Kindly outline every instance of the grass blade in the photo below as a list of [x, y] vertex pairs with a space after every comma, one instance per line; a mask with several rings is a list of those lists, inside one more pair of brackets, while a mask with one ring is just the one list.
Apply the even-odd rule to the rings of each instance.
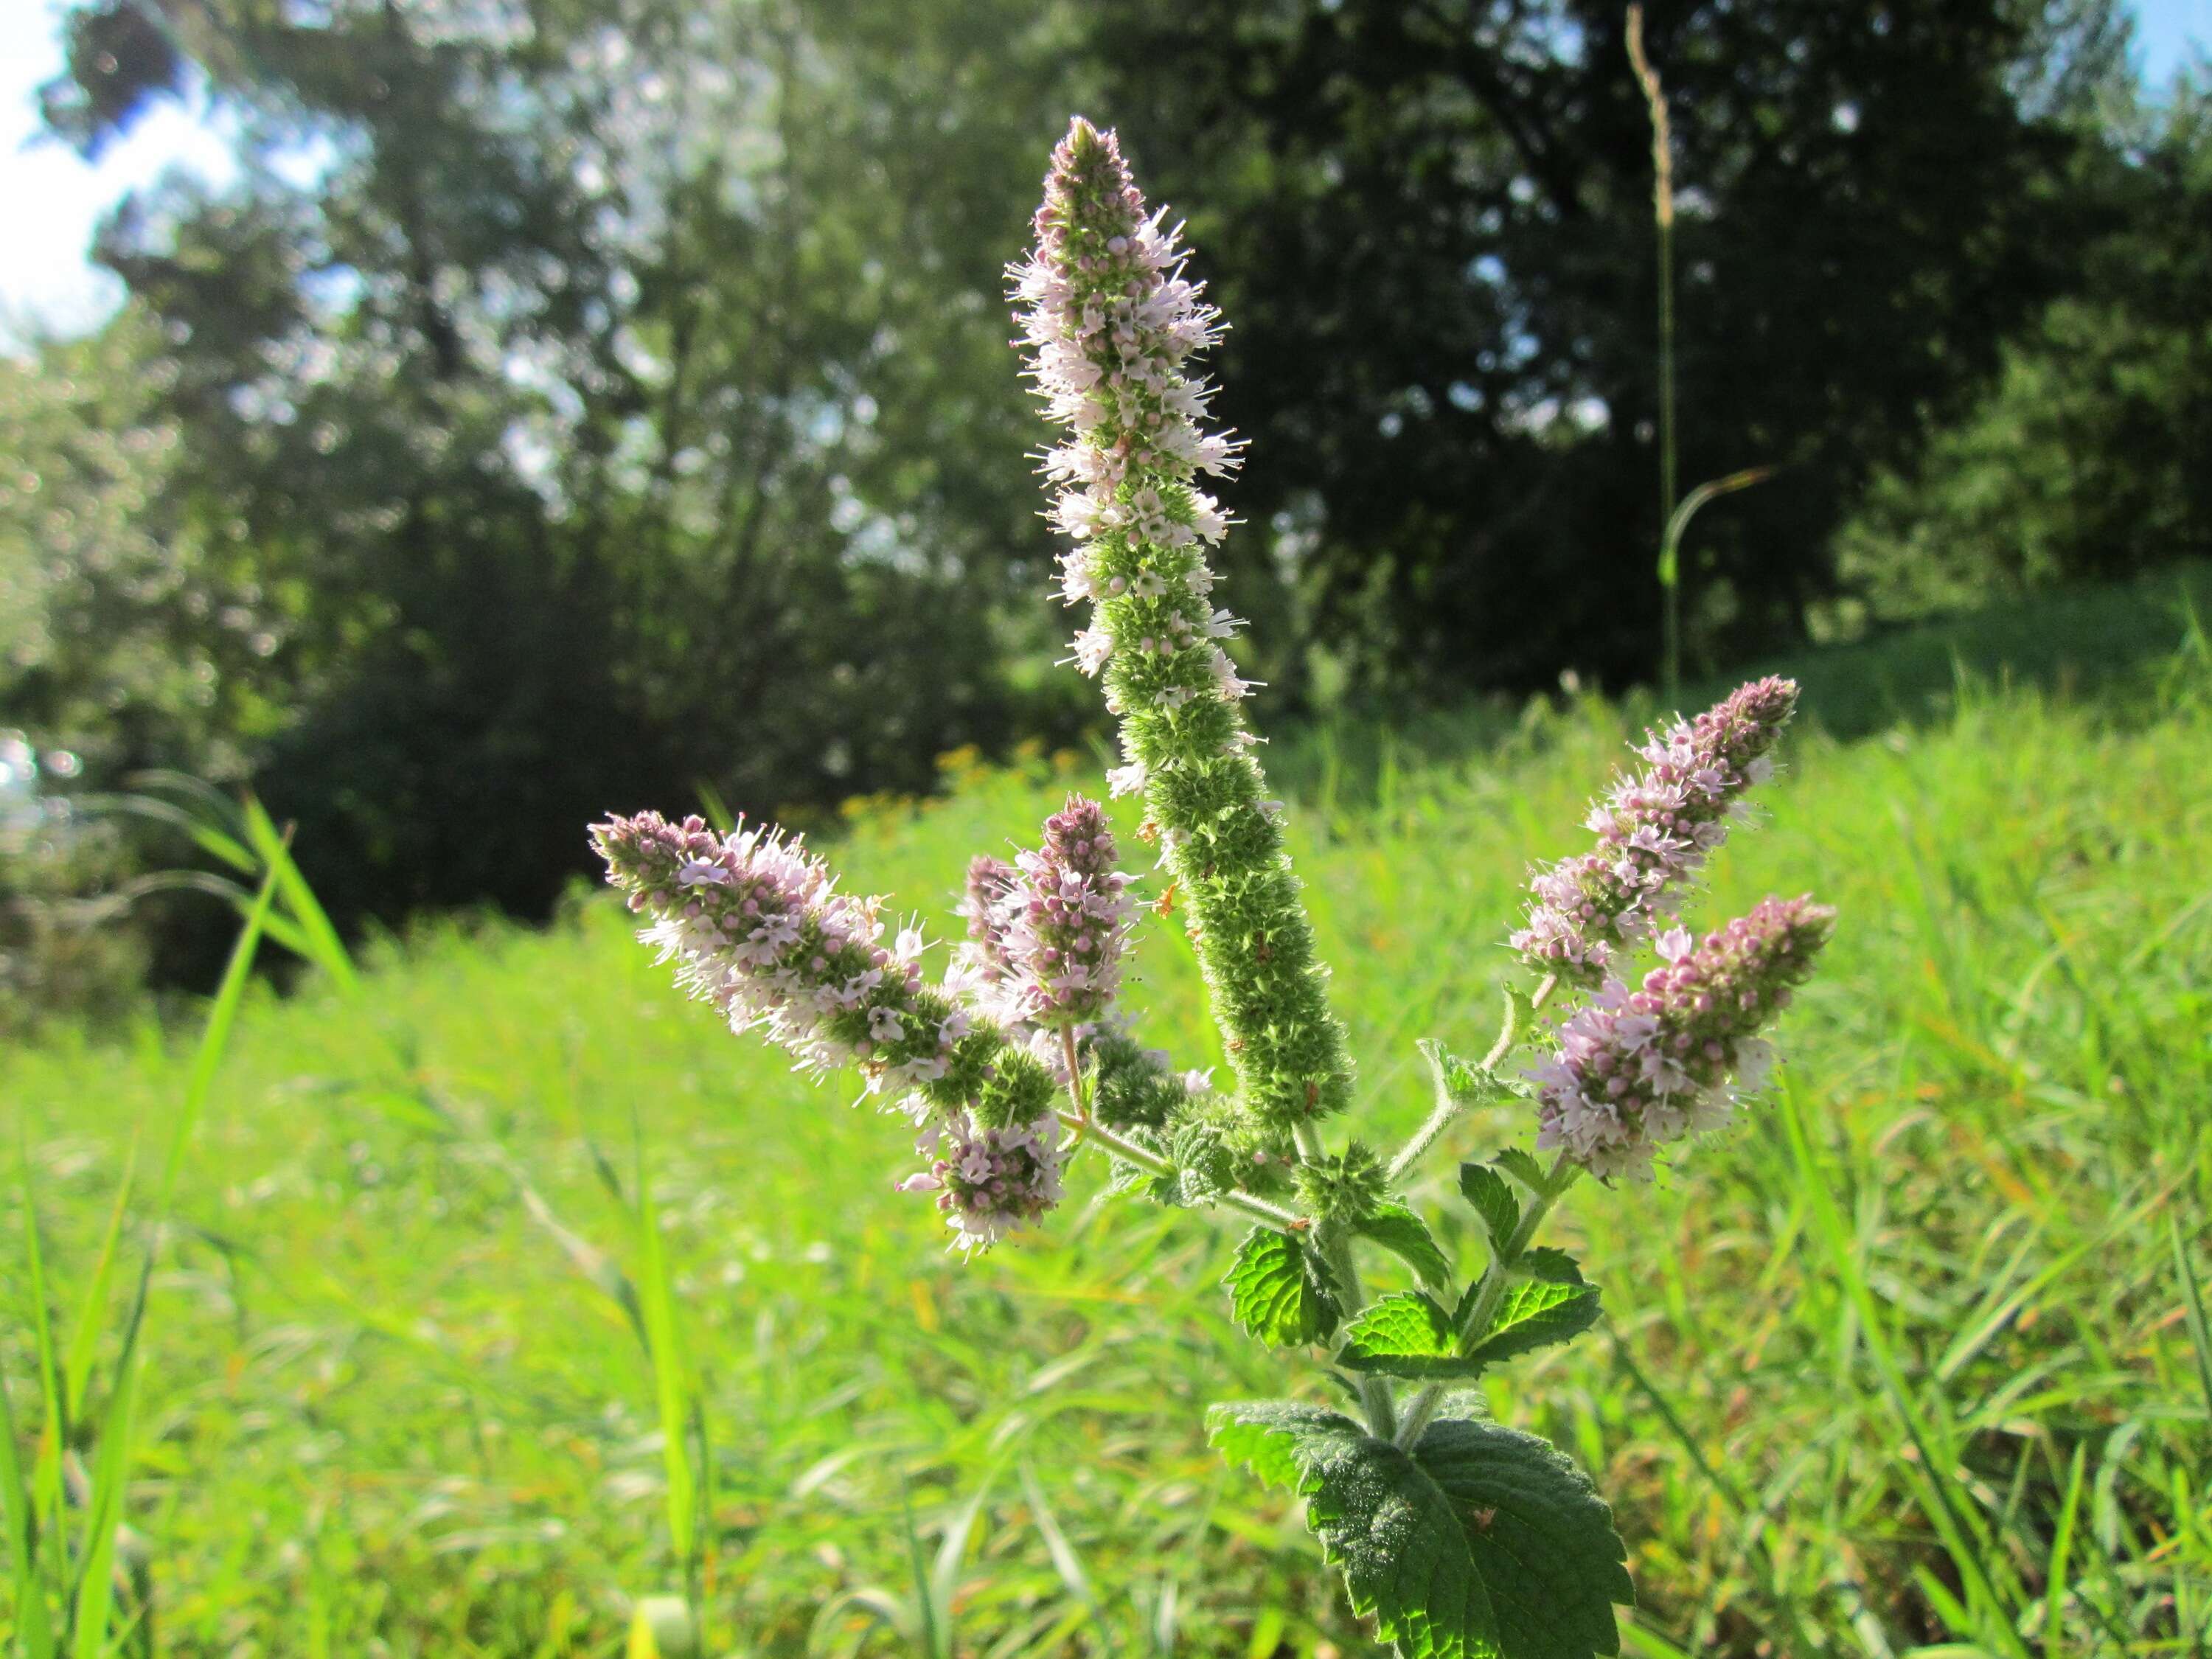
[[154, 1212], [157, 1223], [167, 1220], [185, 1146], [204, 1111], [231, 1032], [278, 882], [278, 871], [270, 867], [245, 921], [210, 1009], [187, 1079], [184, 1099], [174, 1120]]
[[908, 1565], [914, 1585], [914, 1631], [910, 1638], [924, 1659], [942, 1659], [949, 1641], [941, 1638], [930, 1575], [925, 1558], [920, 1534], [914, 1521], [910, 1493], [902, 1492], [902, 1522], [908, 1553]]
[[343, 941], [290, 853], [288, 835], [279, 830], [257, 798], [248, 794], [243, 804], [244, 818], [250, 842], [264, 868], [273, 872], [295, 932], [301, 937], [301, 945], [289, 945], [319, 969], [344, 992], [350, 993], [359, 988], [359, 974]]
[[2209, 1420], [2212, 1420], [2212, 1328], [2209, 1327], [2201, 1289], [2175, 1216], [2169, 1211], [2168, 1218], [2171, 1244], [2185, 1295], [2185, 1320], [2195, 1354], [2199, 1383], [2204, 1396]]
[[2048, 1559], [2045, 1618], [2043, 1635], [2045, 1651], [2057, 1652], [2063, 1638], [2063, 1609], [2069, 1589], [2069, 1555], [2083, 1484], [2086, 1464], [2086, 1445], [2076, 1443], [2072, 1456], [2066, 1490], [2055, 1528]]
[[1020, 1476], [1024, 1491], [1056, 1572], [1066, 1589], [1079, 1602], [1095, 1610], [1096, 1597], [1080, 1560], [1046, 1500], [1031, 1462], [1025, 1460], [1021, 1467]]
[[636, 1161], [636, 1215], [641, 1256], [640, 1291], [647, 1352], [663, 1443], [668, 1524], [673, 1549], [690, 1582], [696, 1571], [698, 1486], [686, 1438], [691, 1414], [687, 1407], [688, 1378], [679, 1338], [679, 1327], [657, 1206], [652, 1197], [641, 1139]]
[[134, 1134], [92, 1279], [79, 1308], [63, 1365], [65, 1413], [73, 1420], [82, 1411], [98, 1334], [105, 1322], [112, 1271], [134, 1183], [139, 1142]]
[[997, 1471], [995, 1467], [949, 1522], [933, 1567], [921, 1587], [923, 1601], [930, 1624], [933, 1659], [954, 1659], [953, 1604], [958, 1591], [969, 1542]]
[[1814, 1220], [1859, 1322], [1859, 1337], [1873, 1362], [1881, 1386], [1920, 1459], [1919, 1475], [1927, 1490], [1927, 1511], [1967, 1590], [1970, 1606], [1978, 1605], [1987, 1616], [1977, 1621], [2018, 1659], [2030, 1657], [1985, 1564], [1997, 1555], [1974, 1522], [1968, 1501], [1955, 1491], [1955, 1461], [1948, 1437], [1923, 1413], [1907, 1387], [1901, 1366], [1889, 1346], [1877, 1305], [1851, 1247], [1850, 1239], [1825, 1176], [1813, 1155], [1793, 1085], [1787, 1081], [1780, 1091], [1781, 1116]]
[[25, 1235], [27, 1288], [32, 1304], [32, 1325], [43, 1409], [41, 1431], [34, 1458], [31, 1490], [32, 1511], [47, 1536], [58, 1536], [64, 1511], [62, 1455], [68, 1440], [69, 1417], [52, 1323], [39, 1226], [33, 1202], [27, 1139], [19, 1144], [20, 1187]]
[[101, 1659], [106, 1651], [114, 1594], [114, 1562], [117, 1535], [123, 1521], [139, 1370], [138, 1349], [153, 1263], [150, 1249], [140, 1279], [96, 1449], [92, 1486], [80, 1551], [81, 1571], [75, 1595], [71, 1632], [71, 1659]]
[[0, 1530], [4, 1530], [9, 1577], [13, 1586], [17, 1632], [27, 1659], [52, 1659], [55, 1650], [51, 1616], [39, 1578], [33, 1547], [33, 1496], [21, 1464], [11, 1404], [4, 1383], [0, 1383]]

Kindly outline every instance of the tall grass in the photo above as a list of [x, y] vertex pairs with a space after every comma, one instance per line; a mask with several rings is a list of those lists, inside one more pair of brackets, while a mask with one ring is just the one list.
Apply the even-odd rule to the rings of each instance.
[[[146, 1539], [163, 1652], [548, 1655], [617, 1652], [644, 1589], [684, 1595], [719, 1653], [1309, 1655], [1364, 1650], [1283, 1504], [1224, 1479], [1197, 1428], [1203, 1404], [1271, 1386], [1226, 1331], [1218, 1224], [1077, 1192], [1047, 1236], [967, 1267], [946, 1257], [934, 1213], [888, 1188], [904, 1170], [896, 1133], [821, 1097], [673, 996], [612, 908], [588, 902], [542, 937], [452, 922], [379, 953], [350, 993], [325, 979], [283, 1006], [246, 994], [225, 1054], [225, 1099], [181, 1155], [175, 1231], [143, 1334], [127, 1522]], [[1790, 1015], [1788, 1073], [1771, 1104], [1651, 1191], [1562, 1212], [1607, 1301], [1609, 1338], [1550, 1356], [1540, 1421], [1615, 1495], [1644, 1600], [1627, 1640], [1642, 1655], [2189, 1654], [2212, 1640], [2212, 1351], [2205, 1332], [2212, 990], [2212, 670], [2199, 632], [2179, 656], [2094, 703], [1954, 678], [1946, 713], [1845, 744], [1808, 728], [1760, 830], [1731, 844], [1712, 912], [1806, 877], [1844, 911], [1832, 969]], [[1528, 714], [1492, 747], [1452, 760], [1397, 761], [1293, 817], [1378, 1144], [1413, 1127], [1427, 1104], [1416, 1036], [1487, 1023], [1505, 966], [1498, 943], [1525, 862], [1573, 843], [1583, 797], [1624, 735], [1620, 711], [1588, 702]], [[192, 1062], [151, 1034], [116, 1048], [63, 1042], [0, 1061], [0, 1085], [21, 1127], [47, 1280], [96, 1277], [133, 1131], [179, 1097]], [[1030, 830], [1066, 781], [1042, 763], [855, 823], [837, 856], [860, 888], [952, 896], [968, 854]], [[1163, 926], [1139, 948], [1146, 1033], [1197, 1066], [1212, 1061], [1185, 946]], [[61, 1360], [23, 1322], [0, 1333], [25, 1446]], [[1468, 1148], [1528, 1132], [1499, 1114], [1454, 1128]], [[650, 1149], [612, 1178], [635, 1122]], [[0, 1260], [23, 1283], [30, 1236]]]
[[[149, 1607], [143, 1581], [129, 1582], [118, 1552], [124, 1539], [149, 1289], [184, 1154], [205, 1109], [276, 892], [292, 863], [281, 837], [276, 840], [194, 1050], [171, 1121], [137, 1279], [96, 1419], [86, 1410], [100, 1335], [106, 1321], [137, 1165], [137, 1136], [133, 1134], [105, 1231], [63, 1350], [52, 1316], [28, 1146], [21, 1152], [18, 1195], [23, 1232], [23, 1293], [35, 1350], [39, 1427], [32, 1463], [24, 1468], [5, 1382], [0, 1387], [0, 1523], [6, 1530], [15, 1638], [27, 1659], [97, 1659], [118, 1649], [154, 1651]], [[131, 1599], [118, 1618], [118, 1587]]]

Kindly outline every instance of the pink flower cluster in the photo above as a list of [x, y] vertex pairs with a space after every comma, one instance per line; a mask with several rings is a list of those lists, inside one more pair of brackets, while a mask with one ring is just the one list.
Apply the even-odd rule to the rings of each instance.
[[1010, 1014], [1034, 1025], [1058, 1030], [1102, 1017], [1112, 1003], [1119, 982], [1120, 960], [1130, 927], [1131, 907], [1123, 894], [1128, 878], [1115, 867], [1116, 847], [1100, 804], [1072, 793], [1063, 809], [1044, 821], [1041, 848], [1019, 854], [1013, 880], [1000, 903], [1000, 947], [1006, 967], [1000, 987]]
[[678, 983], [724, 1012], [733, 1030], [758, 1028], [815, 1072], [848, 1063], [862, 1066], [872, 1091], [923, 1087], [945, 1077], [957, 1042], [969, 1030], [969, 1017], [921, 982], [921, 934], [908, 928], [886, 949], [878, 900], [838, 893], [825, 864], [780, 831], [760, 825], [717, 836], [696, 816], [672, 824], [656, 812], [596, 824], [593, 840], [632, 910], [652, 918], [642, 936], [678, 964]]
[[[1048, 1072], [1062, 1091], [1069, 1086], [1065, 1042], [1059, 1030], [1032, 1024], [1009, 978], [1006, 945], [1020, 871], [990, 855], [977, 855], [969, 865], [959, 912], [968, 921], [969, 940], [960, 947], [945, 981], [948, 990], [957, 989]], [[1167, 1052], [1146, 1047], [1133, 1035], [1121, 1011], [1110, 1009], [1071, 1027], [1083, 1062], [1093, 1067], [1092, 1112], [1111, 1127], [1155, 1127], [1185, 1097], [1211, 1092], [1211, 1073], [1194, 1071], [1176, 1074]]]
[[1746, 791], [1771, 775], [1767, 756], [1795, 708], [1798, 689], [1793, 681], [1771, 677], [1745, 685], [1692, 720], [1650, 735], [1638, 751], [1647, 769], [1617, 778], [1610, 794], [1593, 805], [1585, 823], [1599, 837], [1596, 849], [1561, 861], [1534, 875], [1527, 922], [1510, 942], [1533, 969], [1586, 988], [1601, 984], [1615, 955], [1648, 939], [1678, 907], [1683, 886], [1724, 840]]
[[[1183, 373], [1186, 360], [1217, 337], [1218, 314], [1184, 274], [1179, 231], [1150, 213], [1121, 160], [1115, 136], [1078, 121], [1055, 151], [1031, 258], [1010, 270], [1030, 354], [1030, 368], [1052, 420], [1071, 428], [1068, 439], [1045, 455], [1044, 472], [1059, 491], [1049, 517], [1076, 544], [1062, 556], [1063, 592], [1069, 603], [1124, 597], [1150, 602], [1145, 616], [1112, 631], [1094, 622], [1073, 641], [1076, 664], [1096, 675], [1120, 652], [1140, 670], [1109, 690], [1109, 703], [1134, 684], [1147, 702], [1170, 712], [1207, 695], [1233, 702], [1249, 690], [1218, 641], [1235, 631], [1235, 619], [1206, 602], [1214, 580], [1200, 554], [1201, 544], [1219, 542], [1229, 523], [1215, 500], [1191, 485], [1198, 472], [1221, 476], [1235, 467], [1239, 442], [1201, 429], [1211, 387]], [[1115, 793], [1142, 787], [1146, 769], [1134, 758], [1113, 776]]]
[[937, 1193], [937, 1206], [956, 1234], [955, 1243], [967, 1252], [990, 1246], [1009, 1233], [1041, 1218], [1060, 1200], [1066, 1150], [1056, 1120], [1048, 1115], [1030, 1124], [980, 1129], [962, 1126], [924, 1136], [918, 1151], [939, 1150], [929, 1170], [898, 1183], [897, 1191]]
[[1018, 880], [1015, 867], [988, 854], [973, 857], [965, 874], [963, 896], [957, 911], [967, 922], [968, 944], [960, 950], [959, 971], [965, 983], [981, 996], [1003, 981], [1006, 967], [1002, 906]]
[[1656, 940], [1662, 960], [1633, 991], [1614, 978], [1564, 1024], [1559, 1052], [1527, 1073], [1538, 1087], [1540, 1147], [1559, 1150], [1600, 1176], [1649, 1177], [1659, 1146], [1729, 1121], [1737, 1100], [1761, 1087], [1772, 1055], [1758, 1030], [1790, 1002], [1793, 988], [1806, 978], [1832, 928], [1835, 911], [1803, 898], [1765, 901], [1693, 946], [1686, 930], [1672, 929]]

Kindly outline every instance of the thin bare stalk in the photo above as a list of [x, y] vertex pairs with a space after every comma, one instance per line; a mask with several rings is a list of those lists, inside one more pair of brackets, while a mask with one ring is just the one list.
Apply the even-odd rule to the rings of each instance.
[[[1177, 1173], [1172, 1160], [1107, 1128], [1085, 1110], [1059, 1110], [1057, 1119], [1080, 1139], [1089, 1139], [1121, 1158], [1155, 1175], [1171, 1176]], [[1221, 1192], [1214, 1201], [1222, 1206], [1237, 1210], [1277, 1230], [1293, 1233], [1307, 1231], [1312, 1223], [1291, 1211], [1244, 1192], [1231, 1189]]]
[[[1661, 457], [1661, 525], [1665, 527], [1674, 519], [1678, 483], [1673, 239], [1674, 216], [1669, 115], [1661, 81], [1644, 49], [1643, 6], [1632, 3], [1627, 9], [1626, 36], [1628, 56], [1648, 106], [1653, 137], [1654, 210], [1657, 249], [1659, 389], [1657, 417]], [[1680, 659], [1680, 586], [1679, 562], [1671, 545], [1662, 550], [1659, 574], [1662, 586], [1662, 670], [1666, 695], [1674, 696], [1679, 690]]]
[[[1448, 1090], [1440, 1074], [1438, 1083], [1439, 1102], [1431, 1114], [1389, 1164], [1388, 1173], [1390, 1182], [1396, 1186], [1464, 1109], [1464, 1103]], [[1509, 988], [1505, 993], [1505, 1012], [1498, 1037], [1481, 1063], [1481, 1069], [1490, 1073], [1503, 1062], [1519, 1040], [1519, 1006]], [[1557, 984], [1556, 975], [1547, 975], [1529, 1004], [1532, 1010], [1540, 1006]]]

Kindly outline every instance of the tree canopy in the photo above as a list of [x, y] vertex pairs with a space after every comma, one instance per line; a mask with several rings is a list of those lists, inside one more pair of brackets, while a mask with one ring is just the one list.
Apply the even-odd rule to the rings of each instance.
[[[1189, 217], [1198, 267], [1230, 318], [1216, 410], [1251, 441], [1228, 550], [1235, 608], [1250, 617], [1275, 720], [1344, 687], [1407, 703], [1547, 687], [1564, 669], [1616, 686], [1650, 675], [1658, 654], [1653, 138], [1613, 0], [1133, 0], [1110, 7], [948, 0], [88, 0], [67, 15], [67, 70], [44, 94], [52, 132], [89, 153], [165, 98], [211, 105], [237, 139], [235, 184], [173, 180], [124, 203], [99, 240], [130, 301], [107, 331], [0, 373], [18, 477], [0, 491], [8, 722], [81, 756], [94, 784], [152, 763], [252, 784], [300, 828], [301, 858], [342, 918], [481, 901], [538, 915], [586, 863], [580, 824], [611, 807], [707, 799], [803, 817], [858, 792], [927, 789], [939, 751], [1076, 734], [1090, 712], [1065, 675], [1032, 459], [1042, 437], [1010, 348], [1002, 266], [1023, 247], [1046, 147], [1073, 107], [1116, 125], [1158, 197]], [[1686, 578], [1693, 666], [1787, 644], [1821, 622], [2206, 550], [2208, 145], [2200, 91], [2154, 117], [2135, 100], [2113, 1], [1648, 0], [1645, 38], [1671, 112], [1683, 486], [1753, 465], [1778, 471], [1698, 520]]]

